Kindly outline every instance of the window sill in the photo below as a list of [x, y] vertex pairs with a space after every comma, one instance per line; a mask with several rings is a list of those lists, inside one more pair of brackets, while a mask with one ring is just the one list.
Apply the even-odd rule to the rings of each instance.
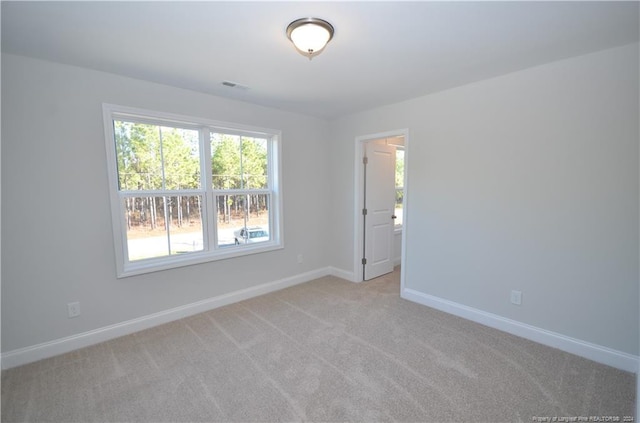
[[265, 243], [259, 246], [249, 246], [241, 245], [228, 247], [211, 252], [191, 253], [187, 255], [175, 255], [170, 258], [150, 259], [141, 260], [124, 265], [124, 269], [117, 274], [118, 279], [155, 272], [221, 260], [278, 250], [284, 248], [282, 243], [270, 242], [272, 243]]

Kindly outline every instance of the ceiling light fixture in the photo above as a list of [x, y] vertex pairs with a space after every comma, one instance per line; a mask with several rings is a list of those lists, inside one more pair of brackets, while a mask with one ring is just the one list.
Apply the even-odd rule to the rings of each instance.
[[301, 18], [290, 23], [287, 28], [287, 36], [292, 42], [300, 53], [311, 59], [322, 51], [328, 42], [332, 39], [334, 32], [333, 26], [327, 21], [317, 18]]

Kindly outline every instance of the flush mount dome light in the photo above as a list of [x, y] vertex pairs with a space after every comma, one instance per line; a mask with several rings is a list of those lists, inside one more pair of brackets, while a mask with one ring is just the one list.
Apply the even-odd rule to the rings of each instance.
[[311, 60], [316, 55], [320, 53], [332, 38], [334, 33], [334, 27], [328, 22], [318, 18], [301, 18], [290, 23], [287, 29], [287, 36], [292, 42], [300, 53], [306, 56]]

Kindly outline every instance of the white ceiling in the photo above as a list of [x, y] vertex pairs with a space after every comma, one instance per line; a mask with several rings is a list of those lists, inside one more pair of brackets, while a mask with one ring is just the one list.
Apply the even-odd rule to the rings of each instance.
[[[324, 118], [331, 118], [392, 103], [548, 62], [639, 41], [639, 2], [242, 2], [12, 2], [2, 1], [2, 51], [100, 70]], [[310, 16], [329, 20], [335, 27], [335, 37], [322, 53], [311, 61], [296, 52], [285, 33], [287, 25], [295, 19]], [[250, 87], [245, 90], [223, 86], [224, 79]]]

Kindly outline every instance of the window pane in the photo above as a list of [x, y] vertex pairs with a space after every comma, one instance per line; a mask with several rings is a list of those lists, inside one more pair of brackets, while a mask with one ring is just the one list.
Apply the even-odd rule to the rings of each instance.
[[203, 231], [201, 213], [202, 196], [178, 196], [174, 197], [132, 197], [124, 199], [124, 204], [127, 228], [128, 261], [133, 261], [203, 250]]
[[120, 190], [155, 190], [168, 189], [172, 190], [187, 189], [196, 189], [200, 187], [199, 138], [198, 131], [185, 129], [119, 121], [115, 120], [114, 126], [118, 167], [119, 185]]
[[212, 185], [214, 189], [262, 189], [268, 187], [268, 168], [267, 139], [216, 133], [210, 133], [211, 143]]
[[270, 240], [269, 229], [269, 194], [260, 194], [258, 195], [221, 195], [216, 197], [216, 204], [218, 215], [217, 223], [218, 239], [218, 247], [249, 244], [268, 241]]
[[268, 187], [267, 180], [267, 140], [258, 138], [242, 137], [242, 164], [243, 188], [250, 189], [260, 189]]
[[396, 217], [395, 222], [395, 226], [398, 227], [403, 224], [403, 200], [404, 192], [403, 188], [404, 182], [404, 162], [405, 150], [398, 148], [396, 151], [396, 165], [395, 176], [396, 196], [395, 213], [394, 211]]
[[164, 197], [132, 197], [124, 199], [127, 230], [128, 260], [132, 261], [155, 257], [167, 256], [169, 251], [165, 227], [164, 212]]
[[240, 136], [216, 133], [210, 133], [211, 149], [212, 185], [214, 189], [242, 189], [241, 181], [240, 152]]
[[200, 188], [200, 168], [199, 135], [198, 131], [178, 128], [164, 127], [159, 128], [162, 141], [162, 148], [163, 166], [165, 181], [165, 189], [170, 190], [195, 189]]
[[144, 124], [118, 121], [114, 121], [119, 186], [119, 190], [149, 190], [162, 188], [162, 172], [159, 131], [157, 126]]
[[167, 210], [169, 225], [170, 255], [202, 251], [204, 247], [203, 236], [203, 229], [201, 213], [201, 204], [202, 198], [199, 196], [176, 196], [167, 198]]
[[269, 194], [260, 194], [258, 195], [247, 195], [248, 212], [247, 215], [247, 222], [246, 226], [250, 229], [248, 236], [248, 242], [251, 243], [268, 241], [272, 238], [270, 237], [269, 216]]
[[405, 150], [397, 148], [396, 151], [396, 159], [395, 182], [395, 187], [402, 187], [404, 184], [404, 156]]

